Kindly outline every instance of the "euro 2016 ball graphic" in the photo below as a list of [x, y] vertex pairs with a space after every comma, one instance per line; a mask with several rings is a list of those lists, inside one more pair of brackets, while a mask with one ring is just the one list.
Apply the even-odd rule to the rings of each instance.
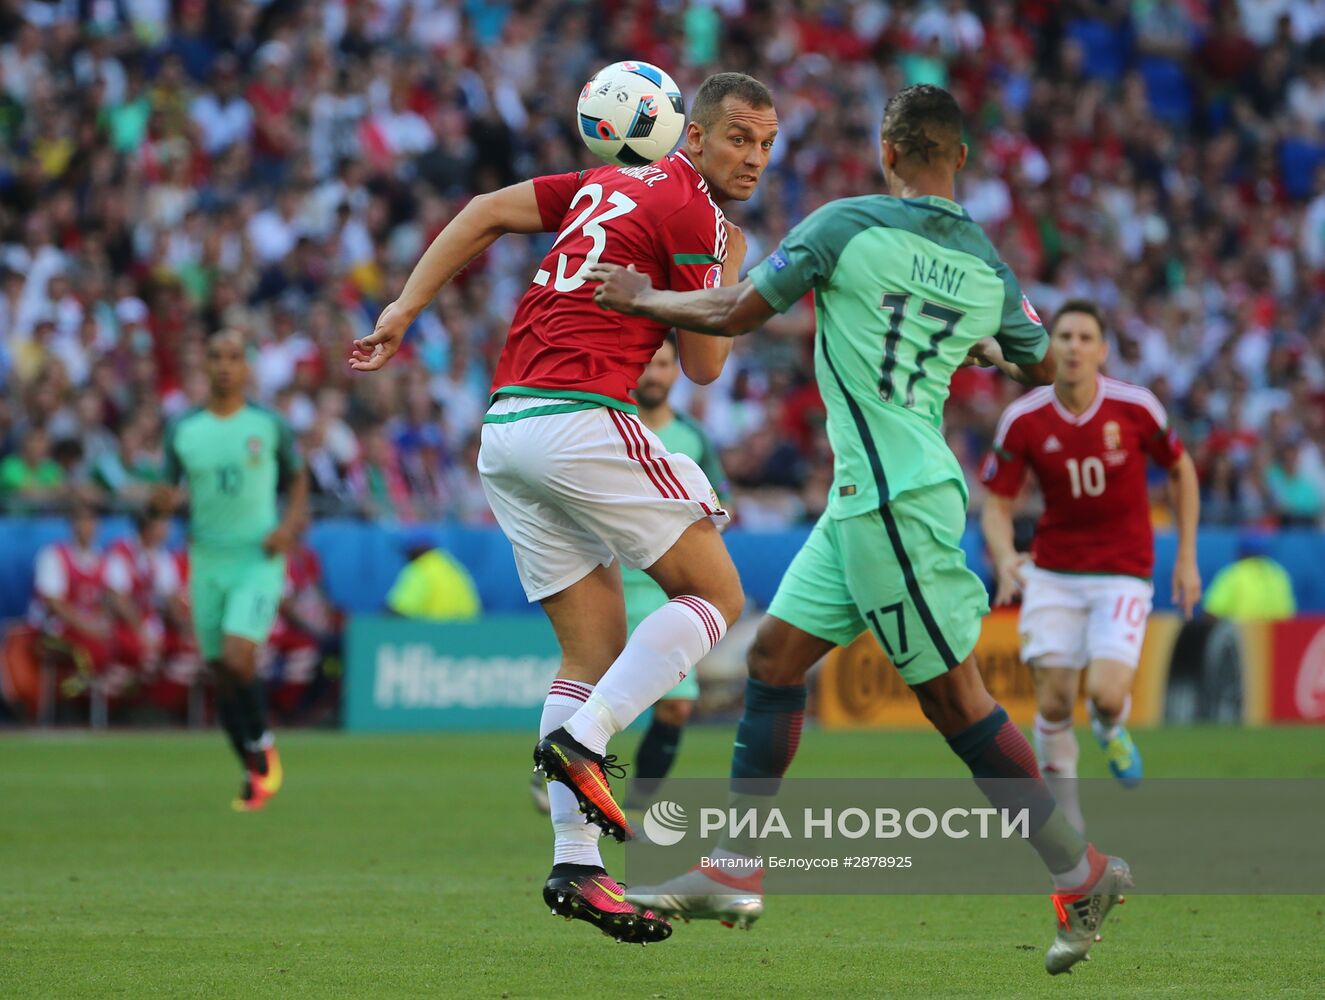
[[599, 71], [582, 89], [577, 106], [579, 132], [589, 150], [608, 163], [623, 166], [642, 166], [663, 158], [675, 148], [685, 128], [684, 102], [678, 87], [668, 74], [648, 63], [625, 61], [612, 64]]

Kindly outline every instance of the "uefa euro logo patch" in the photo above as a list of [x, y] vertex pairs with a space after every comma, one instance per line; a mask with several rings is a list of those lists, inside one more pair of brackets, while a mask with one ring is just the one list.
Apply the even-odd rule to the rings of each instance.
[[1041, 319], [1027, 297], [1023, 293], [1022, 298], [1022, 307], [1025, 314], [1030, 321], [1037, 325], [1042, 326], [1043, 324]]
[[722, 264], [713, 264], [708, 270], [705, 276], [704, 283], [704, 287], [708, 289], [713, 289], [721, 286], [722, 276]]

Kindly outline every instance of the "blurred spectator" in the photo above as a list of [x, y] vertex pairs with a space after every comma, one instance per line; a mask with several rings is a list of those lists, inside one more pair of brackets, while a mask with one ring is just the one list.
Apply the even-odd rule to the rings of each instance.
[[482, 608], [474, 581], [464, 566], [438, 545], [430, 532], [419, 530], [407, 535], [401, 543], [408, 560], [387, 595], [387, 609], [402, 617], [433, 621], [463, 621], [475, 619], [481, 614]]
[[63, 482], [64, 476], [60, 466], [52, 459], [49, 436], [43, 427], [32, 427], [24, 436], [19, 450], [0, 460], [0, 497], [9, 508], [30, 509], [53, 501], [64, 496]]
[[442, 408], [430, 398], [426, 383], [419, 382], [406, 393], [405, 413], [392, 419], [387, 428], [398, 463], [417, 512], [424, 517], [435, 515], [440, 509], [444, 495], [444, 477], [450, 462], [443, 429]]
[[109, 493], [132, 504], [138, 505], [146, 503], [153, 485], [160, 480], [161, 463], [158, 456], [152, 454], [140, 424], [126, 422], [120, 434], [117, 448], [103, 453], [92, 468], [96, 481]]
[[254, 119], [252, 108], [239, 92], [238, 64], [232, 55], [223, 55], [213, 67], [210, 88], [201, 92], [191, 105], [190, 115], [201, 136], [203, 152], [212, 157], [218, 156], [237, 144], [248, 143], [253, 131]]
[[948, 57], [969, 55], [978, 51], [984, 42], [985, 34], [981, 20], [960, 0], [925, 0], [920, 11], [911, 22], [910, 35], [922, 46], [936, 39], [940, 53]]
[[377, 426], [362, 434], [363, 449], [361, 461], [351, 475], [352, 491], [363, 511], [369, 516], [391, 521], [410, 521], [415, 518], [407, 481], [400, 468], [395, 449], [384, 427]]
[[1322, 512], [1325, 508], [1325, 491], [1320, 484], [1304, 473], [1301, 462], [1301, 445], [1296, 441], [1290, 441], [1279, 448], [1274, 461], [1266, 471], [1265, 477], [1272, 508], [1284, 526], [1315, 527], [1320, 521]]

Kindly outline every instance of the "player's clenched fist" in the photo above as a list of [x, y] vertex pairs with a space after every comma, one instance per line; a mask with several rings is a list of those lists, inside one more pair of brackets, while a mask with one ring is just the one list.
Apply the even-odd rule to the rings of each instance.
[[381, 369], [399, 349], [408, 328], [415, 317], [396, 302], [392, 302], [381, 313], [372, 334], [355, 341], [350, 360], [351, 367], [360, 371], [375, 371]]
[[263, 541], [263, 551], [270, 556], [285, 554], [291, 549], [296, 539], [296, 534], [294, 530], [283, 523], [270, 532]]
[[1003, 354], [996, 340], [992, 337], [985, 337], [978, 340], [968, 349], [968, 353], [958, 367], [966, 367], [974, 365], [982, 367], [990, 367], [996, 365], [998, 361], [1003, 360]]
[[594, 292], [594, 300], [598, 307], [629, 314], [636, 311], [639, 298], [652, 287], [649, 276], [638, 271], [633, 264], [627, 267], [599, 262], [585, 270], [585, 278], [602, 283]]

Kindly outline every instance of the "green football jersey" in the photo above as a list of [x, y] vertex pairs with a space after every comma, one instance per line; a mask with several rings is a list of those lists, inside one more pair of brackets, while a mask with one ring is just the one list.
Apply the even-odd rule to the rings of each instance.
[[976, 340], [994, 335], [1011, 363], [1037, 363], [1047, 352], [1048, 336], [1009, 268], [1001, 261], [985, 233], [957, 203], [938, 197], [903, 199], [876, 195], [833, 201], [812, 213], [789, 233], [776, 251], [749, 272], [752, 283], [774, 309], [785, 312], [809, 290], [816, 292], [816, 373], [828, 415], [828, 434], [836, 457], [828, 515], [843, 518], [871, 511], [901, 493], [953, 479], [965, 490], [963, 474], [942, 433], [942, 414], [953, 374]]
[[173, 421], [167, 431], [165, 454], [165, 478], [172, 483], [185, 479], [189, 493], [190, 540], [195, 546], [232, 549], [258, 546], [279, 523], [278, 494], [286, 479], [301, 467], [290, 427], [277, 413], [248, 403], [233, 414], [223, 418], [204, 408], [193, 409]]
[[[676, 413], [674, 419], [655, 433], [669, 453], [682, 454], [694, 460], [704, 473], [724, 504], [730, 494], [717, 451], [700, 425], [686, 414]], [[622, 573], [628, 622], [631, 630], [645, 617], [667, 601], [666, 595], [644, 570], [623, 568]]]

